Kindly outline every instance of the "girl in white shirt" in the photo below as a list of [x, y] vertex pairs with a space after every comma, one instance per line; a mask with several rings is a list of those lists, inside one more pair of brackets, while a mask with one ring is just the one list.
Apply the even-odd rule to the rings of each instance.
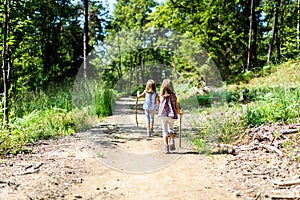
[[146, 122], [147, 130], [147, 137], [151, 137], [153, 132], [154, 121], [154, 117], [156, 108], [156, 105], [160, 103], [159, 96], [158, 98], [158, 94], [156, 91], [156, 85], [154, 80], [151, 79], [147, 81], [146, 88], [143, 93], [137, 96], [137, 98], [145, 97], [143, 108], [145, 111]]

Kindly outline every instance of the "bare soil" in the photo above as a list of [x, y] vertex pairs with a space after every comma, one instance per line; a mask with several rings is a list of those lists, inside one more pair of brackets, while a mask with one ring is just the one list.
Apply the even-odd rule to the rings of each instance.
[[[282, 197], [298, 198], [300, 189], [298, 184], [293, 184], [288, 187], [279, 187], [274, 185], [274, 181], [298, 180], [300, 176], [299, 163], [290, 156], [279, 157], [276, 152], [269, 151], [262, 147], [250, 142], [233, 147], [224, 147], [235, 149], [231, 151], [224, 151], [220, 148], [216, 154], [208, 155], [198, 154], [186, 140], [182, 141], [181, 149], [178, 145], [179, 139], [177, 134], [176, 143], [177, 149], [169, 154], [163, 154], [162, 149], [162, 139], [160, 135], [160, 124], [157, 117], [155, 126], [156, 134], [151, 138], [146, 138], [146, 133], [144, 125], [144, 115], [142, 110], [138, 110], [138, 120], [139, 124], [137, 128], [134, 110], [134, 105], [131, 100], [124, 100], [118, 103], [113, 116], [107, 118], [97, 124], [90, 130], [65, 137], [37, 143], [29, 146], [33, 153], [25, 153], [14, 156], [1, 157], [0, 162], [0, 199], [129, 199], [199, 199], [208, 200], [213, 199], [217, 200], [252, 199], [286, 199]], [[187, 126], [186, 115], [183, 119], [182, 127]], [[257, 141], [252, 136], [251, 140], [260, 143], [266, 140]], [[282, 151], [285, 155], [289, 152]], [[231, 152], [231, 154], [219, 152]]]

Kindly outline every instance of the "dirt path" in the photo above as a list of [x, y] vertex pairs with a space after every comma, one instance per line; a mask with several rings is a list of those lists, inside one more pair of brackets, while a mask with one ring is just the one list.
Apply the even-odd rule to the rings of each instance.
[[90, 148], [90, 157], [86, 163], [90, 172], [85, 178], [84, 182], [71, 188], [68, 192], [66, 198], [71, 199], [77, 196], [86, 199], [170, 199], [231, 199], [231, 200], [236, 198], [233, 194], [227, 191], [226, 183], [219, 174], [220, 168], [225, 168], [224, 156], [213, 156], [211, 157], [200, 155], [191, 148], [184, 139], [182, 143], [182, 148], [178, 148], [178, 137], [176, 141], [177, 145], [177, 150], [169, 154], [162, 153], [162, 139], [160, 136], [160, 126], [159, 119], [155, 119], [155, 124], [156, 136], [150, 139], [145, 138], [144, 117], [143, 110], [139, 109], [138, 121], [140, 125], [136, 128], [135, 117], [133, 113], [134, 101], [125, 98], [116, 105], [116, 111], [113, 116], [106, 119], [98, 126], [88, 133], [84, 133], [82, 140], [86, 142]]
[[182, 148], [178, 148], [178, 137], [177, 141], [177, 149], [170, 154], [161, 153], [162, 141], [160, 135], [160, 126], [157, 118], [155, 127], [157, 135], [150, 139], [145, 138], [144, 118], [143, 111], [139, 110], [138, 119], [140, 126], [136, 127], [132, 101], [127, 99], [118, 102], [114, 115], [109, 117], [89, 131], [72, 136], [40, 143], [33, 147], [34, 154], [24, 154], [11, 158], [2, 158], [0, 164], [0, 199], [131, 199], [201, 199], [232, 200], [237, 199], [236, 195], [228, 191], [231, 185], [224, 179], [223, 172], [226, 168], [226, 157], [231, 155], [218, 155], [210, 156], [200, 155], [193, 151], [187, 142], [183, 141]]

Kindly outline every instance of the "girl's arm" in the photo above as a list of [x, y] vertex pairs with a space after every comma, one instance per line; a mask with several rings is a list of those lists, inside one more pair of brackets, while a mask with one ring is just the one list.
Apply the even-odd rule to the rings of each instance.
[[139, 98], [144, 97], [146, 92], [145, 91], [139, 95], [139, 93], [137, 94], [137, 98]]
[[178, 105], [177, 99], [176, 95], [174, 95], [175, 99], [175, 109], [176, 109], [178, 114], [181, 116], [183, 115], [183, 114], [180, 109]]
[[156, 94], [156, 100], [157, 104], [160, 104], [160, 99], [158, 94]]

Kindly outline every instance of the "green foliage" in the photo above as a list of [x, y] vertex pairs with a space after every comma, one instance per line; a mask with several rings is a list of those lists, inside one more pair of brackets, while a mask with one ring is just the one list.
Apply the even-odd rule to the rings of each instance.
[[247, 106], [247, 109], [245, 115], [245, 121], [247, 125], [252, 126], [259, 125], [267, 123], [273, 123], [278, 121], [285, 122], [289, 122], [296, 119], [298, 116], [298, 103], [300, 100], [300, 89], [299, 87], [295, 89], [276, 88], [270, 89], [269, 92], [262, 94], [257, 97], [257, 101], [253, 102]]
[[96, 90], [95, 99], [95, 103], [96, 113], [98, 117], [104, 117], [112, 115], [112, 111], [113, 107], [114, 97], [113, 90], [109, 89], [102, 89], [97, 91]]
[[77, 112], [67, 112], [66, 110], [55, 108], [51, 108], [53, 109], [36, 110], [26, 115], [21, 118], [16, 118], [10, 121], [8, 129], [1, 129], [0, 134], [0, 154], [4, 154], [11, 153], [16, 154], [23, 151], [27, 148], [28, 144], [33, 143], [40, 140], [44, 140], [51, 139], [57, 137], [61, 137], [72, 134], [84, 128], [88, 128], [90, 126], [90, 122], [87, 117], [87, 114], [81, 112], [81, 115]]
[[209, 150], [206, 143], [205, 139], [196, 137], [193, 140], [193, 145], [196, 150], [200, 153], [209, 153]]
[[200, 106], [210, 106], [212, 102], [212, 99], [210, 95], [197, 95], [197, 99], [199, 107]]
[[248, 83], [253, 77], [254, 79], [254, 73], [252, 71], [248, 70], [245, 71], [247, 72], [241, 73], [238, 75], [236, 77], [234, 82], [243, 82]]
[[[238, 138], [247, 128], [264, 124], [279, 122], [288, 123], [294, 122], [299, 117], [298, 108], [300, 97], [300, 87], [292, 88], [284, 88], [280, 87], [270, 88], [253, 88], [248, 89], [244, 87], [239, 89], [227, 91], [227, 99], [229, 107], [224, 106], [224, 105], [218, 108], [203, 108], [196, 125], [202, 129], [194, 136], [194, 143], [199, 150], [203, 151], [203, 147], [207, 151], [212, 143], [229, 143], [238, 142]], [[246, 101], [242, 101], [241, 97], [245, 98]], [[287, 144], [288, 148], [293, 148]], [[295, 159], [299, 159], [297, 157], [294, 156]]]
[[10, 109], [10, 117], [21, 117], [30, 113], [37, 110], [44, 110], [49, 109], [54, 107], [56, 108], [63, 109], [69, 112], [72, 108], [72, 102], [71, 91], [72, 87], [69, 83], [63, 84], [53, 84], [48, 84], [47, 88], [43, 89], [30, 90], [30, 89], [18, 91], [15, 95], [12, 95]]
[[268, 87], [260, 87], [256, 88], [254, 87], [248, 88], [244, 87], [233, 90], [227, 91], [226, 96], [227, 102], [232, 106], [241, 103], [246, 104], [245, 108], [246, 107], [244, 115], [244, 120], [247, 126], [254, 126], [269, 123], [273, 123], [279, 121], [284, 122], [288, 122], [293, 120], [297, 118], [298, 114], [298, 103], [300, 99], [300, 93], [299, 95], [300, 87], [293, 88], [275, 87], [276, 88]]
[[[4, 128], [1, 123], [0, 140], [0, 154], [9, 153], [17, 153], [26, 149], [28, 144], [41, 140], [50, 139], [56, 137], [62, 137], [89, 128], [97, 120], [91, 115], [91, 111], [86, 107], [79, 110], [72, 108], [72, 85], [68, 84], [53, 84], [43, 89], [31, 90], [23, 90], [12, 97], [13, 101], [11, 101], [10, 120], [8, 127]], [[0, 115], [2, 118], [2, 112]]]

